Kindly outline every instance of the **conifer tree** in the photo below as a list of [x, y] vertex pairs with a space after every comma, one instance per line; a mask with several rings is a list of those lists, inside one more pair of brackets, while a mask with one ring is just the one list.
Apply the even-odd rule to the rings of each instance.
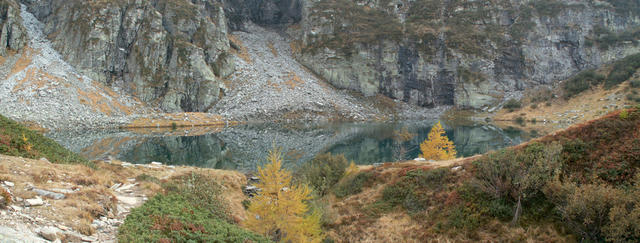
[[270, 237], [275, 241], [288, 242], [321, 242], [323, 237], [320, 225], [320, 214], [314, 212], [309, 214], [309, 206], [306, 201], [311, 199], [311, 191], [307, 185], [292, 185], [291, 181], [292, 177], [290, 172], [282, 168], [282, 153], [277, 149], [270, 152], [268, 158], [269, 163], [263, 167], [259, 167], [258, 170], [260, 181], [256, 186], [262, 190], [259, 194], [252, 198], [248, 210], [249, 217], [245, 222], [246, 226], [254, 231]]
[[446, 135], [444, 130], [439, 122], [434, 125], [428, 135], [428, 138], [420, 144], [421, 153], [422, 151], [421, 157], [430, 160], [443, 160], [454, 159], [456, 156], [456, 152], [455, 147], [452, 141], [450, 141]]

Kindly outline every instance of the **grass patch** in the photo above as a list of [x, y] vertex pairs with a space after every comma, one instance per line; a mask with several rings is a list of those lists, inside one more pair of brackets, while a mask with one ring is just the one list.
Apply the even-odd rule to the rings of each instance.
[[79, 155], [72, 152], [50, 139], [36, 132], [31, 130], [16, 122], [0, 115], [0, 154], [36, 159], [45, 158], [53, 163], [70, 164], [83, 164], [94, 168], [94, 164]]

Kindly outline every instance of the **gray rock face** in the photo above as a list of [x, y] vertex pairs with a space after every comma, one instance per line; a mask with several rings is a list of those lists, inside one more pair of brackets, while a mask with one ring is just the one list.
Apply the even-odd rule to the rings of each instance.
[[285, 27], [288, 25], [300, 22], [302, 18], [302, 8], [303, 4], [302, 0], [224, 0], [224, 5], [225, 13], [228, 19], [229, 26], [234, 30], [245, 30], [244, 24], [249, 21], [262, 26], [269, 27]]
[[546, 0], [542, 1], [501, 0], [490, 3], [482, 1], [406, 0], [378, 1], [304, 0], [302, 30], [290, 30], [289, 33], [298, 39], [293, 43], [299, 46], [297, 59], [338, 87], [355, 90], [367, 95], [380, 93], [392, 98], [423, 106], [455, 105], [459, 107], [481, 108], [493, 105], [520, 92], [529, 87], [552, 84], [585, 69], [594, 67], [640, 51], [638, 38], [619, 38], [625, 34], [635, 33], [640, 25], [640, 4], [636, 1], [566, 1]]
[[223, 85], [221, 78], [233, 72], [233, 64], [230, 58], [226, 19], [220, 1], [170, 1], [166, 0], [98, 1], [68, 0], [22, 0], [44, 25], [44, 33], [52, 42], [54, 47], [65, 59], [82, 73], [97, 81], [126, 90], [143, 101], [169, 112], [186, 111], [204, 111], [215, 103], [219, 98]]
[[26, 31], [22, 25], [22, 20], [20, 16], [20, 6], [16, 2], [9, 0], [1, 0], [0, 3], [0, 55], [4, 57], [7, 53], [7, 50], [12, 50], [16, 51], [24, 47], [27, 42]]

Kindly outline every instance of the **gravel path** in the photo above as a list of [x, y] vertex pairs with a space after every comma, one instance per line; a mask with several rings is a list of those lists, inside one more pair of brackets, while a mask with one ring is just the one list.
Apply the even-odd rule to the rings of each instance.
[[71, 129], [112, 126], [129, 123], [132, 117], [128, 115], [142, 113], [141, 104], [126, 95], [103, 86], [78, 72], [61, 58], [60, 54], [52, 48], [51, 43], [43, 36], [41, 24], [32, 14], [26, 11], [26, 7], [22, 5], [21, 16], [30, 40], [28, 46], [24, 48], [22, 52], [7, 59], [0, 67], [0, 78], [4, 81], [0, 82], [0, 113], [15, 120], [34, 122], [47, 129]]

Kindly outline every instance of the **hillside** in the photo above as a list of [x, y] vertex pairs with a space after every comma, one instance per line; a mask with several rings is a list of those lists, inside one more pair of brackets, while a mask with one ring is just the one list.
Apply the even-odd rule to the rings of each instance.
[[332, 194], [326, 196], [329, 206], [326, 226], [329, 231], [328, 235], [337, 242], [363, 241], [378, 242], [390, 241], [423, 242], [428, 239], [441, 242], [509, 241], [577, 242], [583, 240], [619, 242], [632, 242], [639, 239], [637, 217], [632, 212], [640, 207], [637, 195], [639, 191], [640, 165], [640, 110], [635, 108], [611, 113], [601, 118], [580, 124], [522, 145], [476, 157], [452, 161], [389, 163], [379, 167], [361, 167], [360, 172], [344, 179], [332, 189]]
[[549, 123], [570, 125], [595, 119], [616, 109], [628, 108], [640, 103], [640, 75], [637, 71], [640, 66], [640, 54], [634, 54], [612, 63], [604, 65], [596, 69], [585, 70], [553, 86], [542, 86], [527, 90], [520, 101], [513, 100], [494, 113], [489, 112], [484, 114], [496, 121], [513, 121], [520, 120], [529, 122], [545, 124]]

